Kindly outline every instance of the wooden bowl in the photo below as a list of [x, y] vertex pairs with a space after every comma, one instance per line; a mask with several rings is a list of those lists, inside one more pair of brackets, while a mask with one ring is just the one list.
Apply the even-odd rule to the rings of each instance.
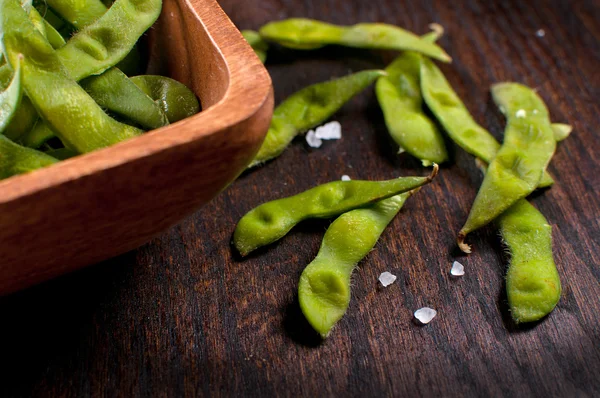
[[71, 159], [50, 167], [0, 182], [0, 294], [6, 294], [134, 249], [194, 211], [224, 189], [241, 173], [257, 151], [267, 131], [273, 108], [272, 86], [269, 75], [235, 27], [214, 0], [164, 0], [161, 17], [149, 32], [149, 71], [160, 71], [188, 85], [200, 98], [204, 110], [193, 117], [108, 148]]

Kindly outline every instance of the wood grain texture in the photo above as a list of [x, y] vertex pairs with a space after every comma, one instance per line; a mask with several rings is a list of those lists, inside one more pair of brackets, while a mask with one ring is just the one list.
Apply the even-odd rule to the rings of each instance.
[[149, 33], [150, 72], [170, 76], [186, 84], [198, 95], [204, 110], [192, 117], [112, 147], [74, 158], [48, 168], [0, 182], [0, 259], [0, 296], [136, 248], [196, 210], [220, 192], [240, 174], [259, 148], [269, 124], [273, 105], [271, 81], [268, 74], [250, 48], [214, 0], [166, 0], [160, 17]]
[[[502, 282], [507, 261], [495, 230], [492, 226], [472, 235], [475, 252], [466, 258], [455, 250], [455, 234], [465, 220], [481, 179], [471, 157], [452, 146], [453, 161], [443, 167], [439, 178], [410, 200], [353, 277], [353, 299], [347, 314], [324, 344], [318, 345], [299, 312], [295, 291], [302, 269], [316, 254], [327, 222], [312, 222], [301, 225], [282, 241], [240, 262], [228, 245], [236, 222], [246, 211], [264, 201], [291, 194], [347, 174], [354, 178], [382, 179], [400, 175], [425, 174], [419, 163], [406, 156], [397, 156], [371, 89], [350, 102], [335, 117], [343, 126], [344, 138], [312, 151], [299, 139], [276, 161], [243, 176], [201, 210], [140, 249], [47, 284], [1, 299], [0, 308], [5, 326], [0, 331], [0, 350], [3, 360], [0, 396], [97, 396], [324, 396], [397, 396], [588, 397], [600, 395], [600, 215], [598, 166], [600, 111], [596, 100], [600, 97], [600, 5], [595, 1], [447, 1], [225, 0], [219, 2], [239, 28], [257, 28], [267, 21], [295, 16], [315, 17], [339, 23], [384, 20], [424, 34], [430, 21], [443, 24], [448, 34], [439, 42], [454, 57], [454, 64], [442, 68], [477, 120], [501, 138], [504, 121], [490, 100], [489, 85], [502, 80], [516, 80], [538, 88], [554, 120], [574, 124], [574, 134], [560, 145], [549, 169], [558, 184], [531, 199], [554, 226], [554, 252], [564, 289], [560, 304], [550, 317], [535, 325], [517, 329], [510, 321]], [[310, 53], [278, 51], [271, 54], [268, 63], [277, 102], [306, 85], [370, 67], [383, 67], [394, 54], [330, 48]], [[438, 310], [438, 316], [428, 326], [418, 327], [412, 321], [412, 312], [426, 304]], [[447, 273], [454, 258], [466, 265], [466, 276], [452, 280]], [[398, 276], [396, 283], [383, 290], [376, 279], [385, 270]], [[545, 37], [535, 36], [538, 29], [545, 29]]]

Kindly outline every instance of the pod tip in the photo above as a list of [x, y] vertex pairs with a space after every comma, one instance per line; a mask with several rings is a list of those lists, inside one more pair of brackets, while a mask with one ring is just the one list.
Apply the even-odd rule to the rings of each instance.
[[439, 170], [439, 168], [438, 164], [434, 163], [433, 164], [433, 169], [431, 173], [427, 178], [428, 178], [428, 181], [432, 181], [438, 174]]
[[466, 233], [460, 231], [457, 238], [457, 243], [460, 249], [465, 253], [470, 254], [472, 251], [472, 247], [466, 243], [465, 244]]

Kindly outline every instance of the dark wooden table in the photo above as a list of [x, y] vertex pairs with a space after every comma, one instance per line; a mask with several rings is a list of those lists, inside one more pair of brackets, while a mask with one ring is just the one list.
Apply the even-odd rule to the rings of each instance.
[[[471, 236], [476, 251], [466, 258], [455, 249], [455, 233], [465, 219], [481, 179], [471, 157], [452, 147], [453, 162], [444, 166], [438, 180], [409, 201], [402, 212], [383, 235], [376, 249], [362, 262], [353, 279], [353, 299], [347, 314], [326, 342], [320, 344], [303, 319], [295, 296], [301, 269], [316, 255], [327, 222], [313, 222], [302, 225], [280, 242], [241, 262], [233, 255], [228, 243], [234, 226], [243, 213], [263, 201], [289, 195], [348, 174], [353, 178], [380, 179], [427, 172], [415, 160], [401, 154], [389, 139], [372, 89], [354, 99], [334, 117], [343, 125], [344, 138], [314, 151], [299, 139], [277, 161], [244, 176], [200, 211], [138, 250], [77, 273], [0, 300], [1, 396], [111, 396], [252, 395], [543, 396], [600, 396], [600, 171], [598, 130], [600, 126], [600, 6], [597, 1], [479, 1], [437, 2], [386, 0], [354, 1], [318, 0], [222, 0], [222, 6], [240, 28], [256, 28], [269, 20], [305, 16], [346, 24], [361, 21], [380, 21], [398, 24], [418, 33], [426, 33], [429, 22], [440, 22], [448, 31], [440, 43], [454, 58], [454, 64], [442, 68], [477, 120], [501, 138], [504, 121], [490, 100], [489, 85], [495, 82], [514, 79], [539, 89], [555, 121], [570, 122], [576, 130], [559, 148], [550, 168], [558, 184], [531, 199], [554, 226], [554, 253], [563, 284], [563, 297], [553, 314], [538, 324], [518, 328], [509, 320], [503, 283], [507, 259], [493, 226]], [[331, 48], [310, 53], [274, 51], [268, 64], [273, 78], [277, 102], [306, 85], [362, 69], [385, 66], [393, 54]], [[413, 311], [427, 304], [440, 312], [430, 324], [421, 328], [412, 322]], [[464, 262], [467, 275], [454, 281], [447, 273], [454, 259]], [[394, 285], [381, 289], [376, 277], [385, 270], [399, 276]]]

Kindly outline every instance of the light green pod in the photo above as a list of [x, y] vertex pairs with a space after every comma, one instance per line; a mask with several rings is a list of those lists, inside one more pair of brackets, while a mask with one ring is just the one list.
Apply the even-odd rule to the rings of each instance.
[[6, 178], [31, 171], [57, 163], [58, 160], [42, 152], [33, 149], [20, 146], [4, 136], [0, 134], [0, 179]]
[[274, 110], [270, 126], [265, 139], [258, 153], [248, 167], [253, 167], [280, 155], [296, 136], [322, 123], [330, 117], [353, 97], [371, 84], [379, 77], [385, 75], [385, 71], [377, 70], [367, 70], [329, 81], [308, 86], [289, 97]]
[[0, 134], [2, 134], [14, 116], [18, 108], [21, 101], [23, 91], [22, 88], [22, 71], [21, 64], [23, 57], [21, 56], [17, 58], [12, 79], [4, 91], [0, 91]]
[[470, 253], [470, 247], [464, 241], [467, 234], [491, 222], [519, 200], [525, 198], [537, 187], [548, 164], [556, 148], [556, 144], [547, 109], [543, 101], [532, 89], [518, 83], [500, 83], [492, 86], [492, 94], [494, 101], [507, 118], [504, 143], [490, 164], [466, 222], [459, 232], [457, 240], [460, 248], [466, 253]]
[[241, 32], [246, 41], [248, 42], [254, 51], [261, 61], [263, 63], [265, 63], [267, 57], [267, 53], [269, 46], [267, 42], [262, 39], [258, 32], [251, 30], [243, 30]]
[[[429, 166], [433, 163], [442, 163], [449, 159], [442, 135], [433, 121], [423, 112], [423, 100], [420, 88], [420, 64], [422, 56], [414, 52], [405, 52], [393, 61], [386, 69], [387, 75], [378, 79], [375, 85], [375, 90], [379, 104], [382, 110], [387, 128], [391, 136], [400, 147], [400, 151], [404, 151], [421, 160], [424, 166]], [[437, 39], [438, 34], [434, 33], [422, 39], [433, 41]]]
[[110, 110], [119, 115], [137, 123], [145, 129], [156, 129], [170, 124], [167, 116], [161, 107], [122, 72], [117, 68], [112, 68], [98, 76], [90, 76], [79, 83], [93, 99], [102, 107]]
[[506, 289], [512, 318], [518, 323], [536, 321], [550, 313], [558, 303], [561, 293], [561, 284], [552, 253], [552, 229], [545, 218], [538, 210], [525, 200], [520, 200], [500, 216], [497, 220], [502, 237], [510, 252], [511, 259], [506, 278]]
[[[421, 90], [426, 103], [451, 139], [464, 150], [489, 164], [500, 148], [500, 143], [485, 129], [476, 122], [460, 98], [453, 89], [441, 71], [431, 60], [423, 59], [421, 66]], [[550, 175], [545, 172], [539, 184], [540, 188], [551, 186], [554, 182]]]
[[46, 24], [44, 23], [44, 19], [39, 13], [36, 8], [32, 7], [29, 11], [28, 15], [30, 20], [38, 31], [46, 38], [47, 36], [46, 28]]
[[314, 49], [329, 45], [338, 45], [357, 48], [408, 51], [415, 51], [444, 62], [451, 62], [451, 58], [442, 48], [435, 44], [422, 39], [417, 35], [393, 25], [378, 23], [363, 23], [350, 26], [339, 26], [315, 20], [299, 18], [295, 18], [266, 24], [259, 31], [260, 35], [265, 39], [287, 47], [298, 49]]
[[157, 20], [162, 8], [162, 0], [118, 0], [99, 19], [85, 27], [69, 40], [65, 46], [57, 50], [59, 57], [72, 78], [77, 81], [85, 77], [102, 73], [122, 60], [132, 49], [141, 35]]
[[198, 99], [194, 93], [185, 85], [176, 80], [164, 76], [148, 75], [141, 75], [130, 78], [133, 83], [144, 93], [153, 100], [166, 116], [169, 123], [175, 123], [194, 115], [200, 112], [200, 105]]
[[298, 293], [300, 307], [304, 315], [312, 327], [324, 338], [328, 336], [331, 330], [347, 311], [351, 296], [351, 275], [357, 264], [370, 253], [387, 226], [398, 213], [411, 193], [407, 192], [378, 202], [370, 207], [357, 209], [342, 214], [330, 225], [325, 234], [319, 251], [316, 257], [304, 270], [300, 278]]
[[67, 147], [84, 153], [108, 146], [139, 135], [141, 131], [113, 120], [89, 97], [81, 87], [69, 77], [55, 51], [45, 39], [37, 32], [16, 0], [0, 1], [0, 31], [3, 36], [3, 43], [8, 60], [13, 66], [23, 53], [23, 85], [30, 99], [40, 114]]
[[62, 47], [67, 43], [63, 37], [48, 21], [44, 19], [43, 21], [45, 28], [46, 34], [46, 38], [55, 50]]
[[41, 118], [38, 118], [37, 122], [33, 128], [26, 133], [20, 138], [19, 143], [27, 147], [36, 149], [41, 147], [45, 143], [52, 138], [56, 136], [54, 132], [50, 128]]
[[406, 177], [383, 181], [336, 181], [321, 185], [293, 196], [265, 203], [253, 209], [241, 218], [235, 230], [233, 236], [233, 243], [241, 255], [245, 256], [256, 249], [274, 242], [286, 235], [295, 225], [304, 220], [315, 218], [329, 218], [359, 207], [365, 206], [381, 200], [415, 189], [432, 181], [439, 169], [436, 164], [432, 173], [429, 177]]
[[82, 29], [94, 22], [107, 11], [107, 7], [99, 0], [46, 0], [47, 4], [59, 15], [78, 29]]

